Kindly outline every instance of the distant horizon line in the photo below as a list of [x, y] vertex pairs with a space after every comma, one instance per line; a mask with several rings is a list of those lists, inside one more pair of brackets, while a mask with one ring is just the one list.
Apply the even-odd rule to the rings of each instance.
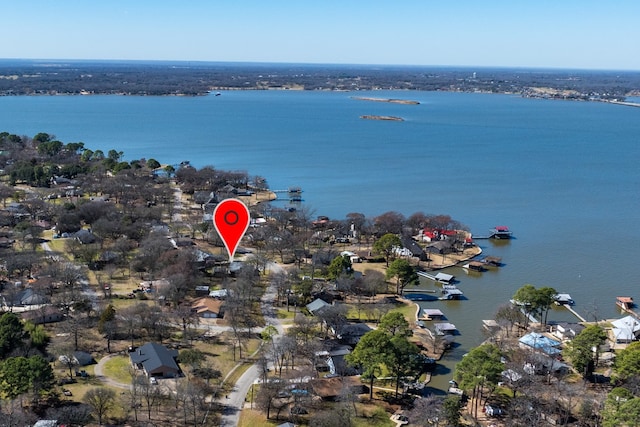
[[601, 72], [612, 72], [639, 73], [640, 69], [589, 68], [569, 67], [534, 66], [480, 65], [462, 65], [388, 64], [343, 63], [304, 62], [232, 61], [190, 60], [148, 59], [94, 59], [46, 58], [7, 58], [1, 57], [0, 62], [29, 62], [33, 63], [46, 62], [57, 64], [66, 63], [136, 63], [159, 64], [201, 64], [261, 66], [301, 66], [316, 67], [320, 66], [339, 67], [368, 67], [400, 68], [451, 69], [471, 70], [476, 69], [507, 70], [544, 71], [563, 71], [586, 72], [592, 71]]

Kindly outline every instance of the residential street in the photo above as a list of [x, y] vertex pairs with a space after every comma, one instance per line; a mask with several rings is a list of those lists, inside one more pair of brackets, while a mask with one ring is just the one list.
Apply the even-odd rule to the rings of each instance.
[[[226, 427], [234, 427], [238, 425], [241, 410], [245, 407], [245, 399], [250, 389], [252, 384], [258, 380], [260, 376], [260, 370], [257, 364], [254, 364], [239, 378], [234, 387], [232, 392], [226, 396], [222, 396], [220, 400], [224, 408], [220, 425]], [[264, 318], [266, 323], [275, 326], [279, 334], [272, 338], [277, 341], [283, 336], [284, 330], [282, 325], [276, 314], [276, 310], [272, 307], [277, 293], [274, 286], [269, 285], [264, 294], [261, 300], [261, 305]], [[269, 272], [283, 271], [282, 267], [274, 263], [269, 263], [268, 268]]]

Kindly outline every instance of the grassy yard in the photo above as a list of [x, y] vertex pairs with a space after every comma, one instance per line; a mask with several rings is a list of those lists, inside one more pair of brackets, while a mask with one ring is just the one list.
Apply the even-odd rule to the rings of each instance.
[[114, 356], [105, 363], [104, 368], [104, 375], [118, 382], [122, 383], [127, 384], [131, 383], [131, 378], [130, 371], [131, 366], [130, 361], [128, 356]]
[[295, 317], [296, 313], [295, 307], [290, 307], [290, 312], [289, 310], [288, 312], [286, 308], [278, 308], [277, 311], [277, 315], [278, 319], [284, 320], [288, 320], [292, 321]]
[[[215, 368], [221, 371], [223, 378], [233, 369], [235, 365], [239, 363], [238, 351], [236, 350], [236, 360], [233, 359], [233, 352], [223, 336], [218, 342], [212, 343], [195, 342], [194, 347], [204, 353]], [[243, 351], [243, 358], [246, 358], [254, 352], [260, 344], [260, 340], [256, 339], [249, 339], [246, 343], [246, 347]], [[234, 384], [237, 378], [246, 370], [249, 365], [243, 369], [240, 368], [234, 372], [233, 376], [226, 381]]]
[[[373, 403], [356, 403], [357, 416], [352, 419], [354, 427], [395, 427], [395, 423], [390, 420], [390, 414], [386, 412], [384, 408]], [[266, 420], [266, 414], [256, 409], [244, 409], [241, 414], [238, 427], [274, 427], [287, 421], [285, 411], [281, 412], [279, 420]], [[331, 410], [330, 406], [327, 410]]]

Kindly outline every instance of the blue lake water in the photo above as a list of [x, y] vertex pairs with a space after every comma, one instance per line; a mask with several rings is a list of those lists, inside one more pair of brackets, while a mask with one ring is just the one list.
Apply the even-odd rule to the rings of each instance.
[[[450, 367], [472, 346], [482, 341], [479, 320], [488, 318], [526, 282], [572, 294], [578, 312], [590, 320], [618, 316], [613, 300], [617, 294], [640, 298], [636, 267], [640, 237], [640, 140], [640, 109], [610, 104], [526, 99], [517, 96], [435, 92], [357, 92], [229, 91], [220, 96], [192, 97], [68, 96], [64, 97], [0, 97], [0, 130], [32, 136], [46, 131], [64, 142], [82, 141], [91, 149], [124, 151], [126, 160], [152, 157], [163, 163], [175, 164], [187, 159], [196, 167], [211, 165], [221, 169], [243, 170], [266, 177], [272, 189], [302, 186], [304, 202], [318, 214], [342, 220], [351, 211], [373, 216], [392, 210], [408, 215], [418, 211], [449, 215], [470, 227], [475, 234], [484, 235], [494, 225], [508, 225], [517, 237], [508, 243], [480, 242], [486, 254], [501, 256], [506, 265], [498, 270], [471, 276], [456, 267], [447, 271], [461, 278], [459, 286], [467, 297], [465, 301], [422, 303], [439, 307], [460, 330], [459, 346], [445, 364]], [[354, 100], [353, 95], [416, 100], [419, 106]], [[360, 115], [386, 115], [403, 117], [403, 122], [363, 120]], [[550, 320], [575, 320], [567, 312], [553, 311]], [[446, 384], [444, 375], [435, 385]]]

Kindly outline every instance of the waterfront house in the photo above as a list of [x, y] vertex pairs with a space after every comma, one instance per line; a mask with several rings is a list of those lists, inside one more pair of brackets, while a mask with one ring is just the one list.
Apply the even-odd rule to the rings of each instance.
[[560, 348], [561, 342], [541, 334], [534, 332], [525, 335], [519, 339], [519, 344], [521, 348], [523, 348], [541, 352], [549, 356], [554, 356], [560, 354], [561, 352]]
[[425, 249], [429, 253], [446, 254], [450, 253], [454, 251], [452, 241], [447, 241], [442, 240], [431, 244]]
[[427, 260], [427, 256], [421, 246], [416, 243], [413, 239], [407, 236], [402, 236], [401, 241], [403, 248], [410, 256], [419, 258], [420, 260], [425, 261]]
[[612, 326], [612, 332], [615, 343], [629, 343], [640, 338], [640, 321], [632, 316], [630, 315], [611, 322]]
[[142, 370], [147, 376], [174, 377], [178, 375], [180, 371], [176, 361], [178, 355], [178, 351], [168, 349], [164, 346], [157, 343], [147, 343], [129, 354], [132, 366], [137, 369]]
[[571, 340], [577, 336], [581, 331], [585, 329], [585, 326], [581, 324], [573, 322], [558, 322], [560, 323], [550, 325], [550, 331], [553, 336], [564, 341]]
[[350, 345], [356, 345], [359, 341], [361, 337], [372, 330], [366, 323], [350, 323], [340, 327], [339, 331], [336, 335], [336, 338], [342, 343]]

